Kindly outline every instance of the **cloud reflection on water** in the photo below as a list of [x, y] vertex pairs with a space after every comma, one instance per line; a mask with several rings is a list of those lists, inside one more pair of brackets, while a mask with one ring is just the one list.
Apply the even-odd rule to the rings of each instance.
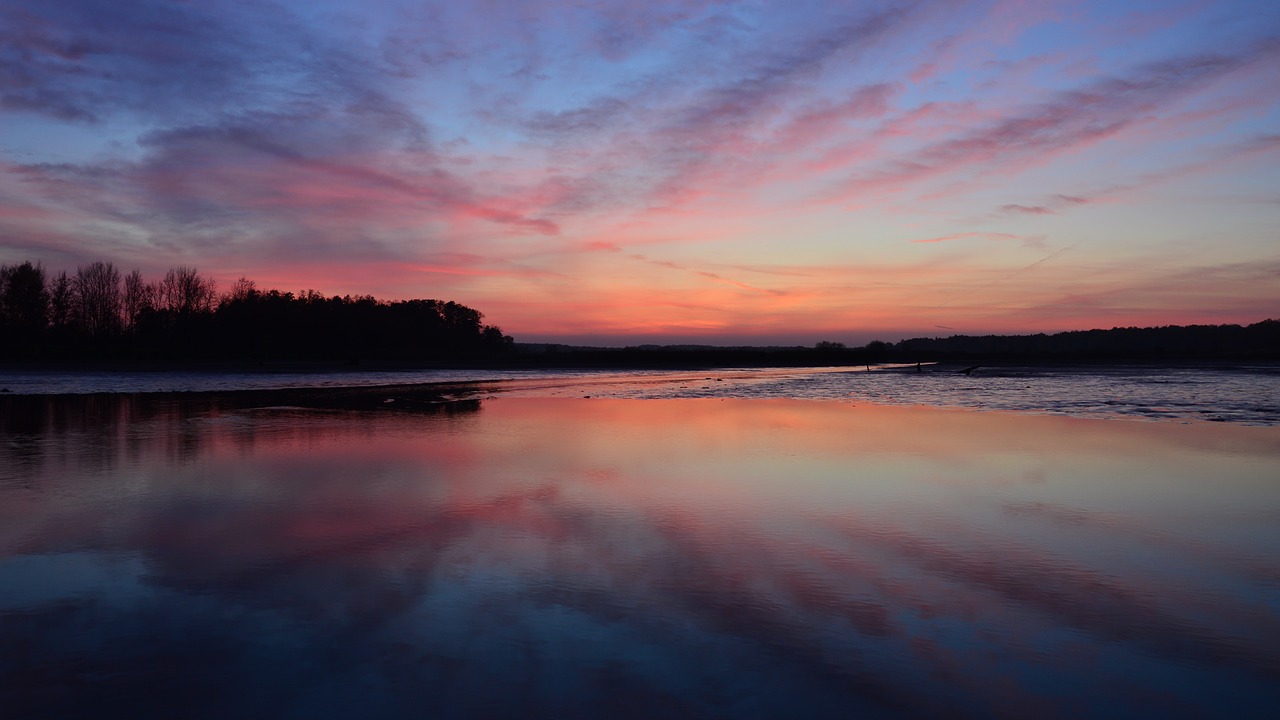
[[205, 406], [99, 397], [93, 409], [51, 410], [44, 423], [6, 424], [0, 479], [0, 688], [20, 714], [177, 712], [182, 715], [277, 714], [500, 716], [1081, 716], [1244, 714], [1278, 699], [1280, 620], [1276, 610], [1280, 449], [1274, 428], [1136, 423], [787, 401], [598, 401], [509, 398], [429, 413], [307, 411]]

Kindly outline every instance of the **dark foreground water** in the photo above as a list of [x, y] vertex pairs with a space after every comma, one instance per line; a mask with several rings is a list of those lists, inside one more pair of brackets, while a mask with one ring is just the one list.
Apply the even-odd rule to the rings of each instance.
[[1207, 423], [1143, 422], [769, 399], [600, 400], [507, 397], [453, 403], [416, 413], [235, 408], [179, 396], [61, 397], [5, 407], [0, 448], [0, 717], [346, 718], [417, 717], [780, 717], [1273, 717], [1280, 704], [1280, 428]]

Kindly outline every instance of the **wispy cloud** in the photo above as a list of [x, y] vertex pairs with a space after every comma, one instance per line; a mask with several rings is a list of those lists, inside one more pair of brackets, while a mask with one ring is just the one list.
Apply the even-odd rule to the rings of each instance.
[[1048, 207], [1041, 205], [1031, 206], [1019, 204], [1007, 204], [1001, 207], [1002, 212], [1009, 214], [1040, 215], [1048, 215], [1055, 214], [1056, 211]]
[[1267, 42], [1235, 54], [1197, 55], [1178, 57], [1146, 65], [1128, 74], [1099, 80], [1023, 110], [941, 142], [934, 143], [868, 171], [859, 171], [838, 188], [844, 194], [898, 188], [908, 183], [957, 172], [978, 173], [1018, 170], [1030, 164], [1042, 164], [1057, 155], [1107, 139], [1143, 122], [1147, 113], [1239, 68], [1277, 56], [1280, 46]]

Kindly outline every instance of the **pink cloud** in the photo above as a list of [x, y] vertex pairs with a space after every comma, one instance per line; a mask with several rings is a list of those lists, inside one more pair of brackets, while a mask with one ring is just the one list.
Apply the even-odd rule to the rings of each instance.
[[892, 96], [901, 92], [901, 87], [886, 83], [864, 86], [850, 94], [842, 101], [834, 104], [825, 102], [804, 111], [792, 119], [768, 140], [768, 152], [783, 155], [804, 150], [847, 130], [851, 121], [882, 117], [889, 112], [889, 101]]

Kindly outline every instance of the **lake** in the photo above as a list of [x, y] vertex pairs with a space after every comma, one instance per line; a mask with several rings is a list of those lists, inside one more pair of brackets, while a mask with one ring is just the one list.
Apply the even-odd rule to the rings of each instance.
[[[655, 381], [512, 379], [418, 411], [352, 411], [240, 405], [184, 394], [103, 394], [0, 399], [0, 702], [4, 717], [841, 717], [1270, 717], [1280, 702], [1280, 427], [1264, 423], [1121, 419], [878, 404], [848, 393], [827, 401], [718, 391], [717, 374], [685, 374]], [[720, 385], [767, 388], [778, 380], [766, 374], [719, 379]], [[705, 391], [721, 396], [647, 399], [674, 389]], [[836, 382], [828, 372], [786, 382]]]

